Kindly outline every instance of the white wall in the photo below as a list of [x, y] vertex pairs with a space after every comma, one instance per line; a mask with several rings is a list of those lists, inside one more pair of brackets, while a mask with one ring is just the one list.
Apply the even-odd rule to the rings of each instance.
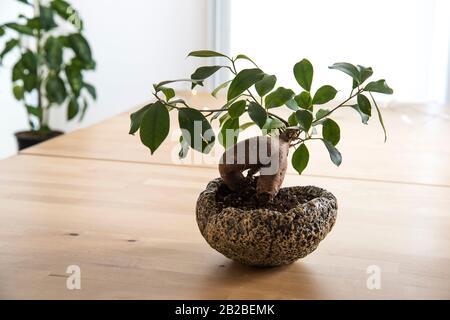
[[[97, 70], [86, 79], [97, 87], [98, 101], [91, 105], [82, 126], [88, 125], [129, 109], [151, 98], [152, 84], [162, 80], [189, 77], [198, 62], [196, 59], [185, 59], [188, 52], [193, 50], [207, 48], [207, 0], [129, 0], [125, 1], [97, 0], [71, 0], [72, 4], [79, 12], [85, 23], [85, 32], [90, 42], [97, 65]], [[11, 93], [10, 70], [0, 69], [0, 159], [16, 153], [16, 148], [13, 132], [27, 128], [25, 113], [21, 105], [14, 100]], [[0, 0], [0, 23], [14, 19], [23, 6], [15, 0]], [[51, 121], [52, 127], [70, 131], [80, 126], [79, 122], [64, 123], [64, 108], [54, 112]], [[5, 64], [10, 67], [14, 59], [8, 59]], [[127, 128], [124, 128], [123, 134], [127, 134]]]

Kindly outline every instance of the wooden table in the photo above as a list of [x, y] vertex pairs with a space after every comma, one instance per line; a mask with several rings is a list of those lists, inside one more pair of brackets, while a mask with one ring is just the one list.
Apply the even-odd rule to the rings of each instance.
[[[322, 145], [311, 145], [311, 166], [303, 176], [295, 175], [291, 167], [285, 185], [310, 184], [321, 186], [333, 192], [339, 200], [338, 220], [333, 230], [313, 254], [286, 267], [261, 269], [246, 267], [229, 260], [209, 247], [201, 236], [196, 225], [194, 210], [196, 198], [208, 181], [218, 175], [214, 164], [201, 164], [190, 161], [174, 165], [171, 160], [175, 142], [167, 142], [152, 158], [149, 151], [139, 143], [138, 137], [128, 136], [128, 114], [123, 114], [89, 128], [77, 131], [44, 143], [0, 162], [0, 298], [125, 299], [232, 299], [251, 298], [255, 299], [424, 298], [450, 298], [450, 172], [448, 164], [450, 158], [448, 109], [432, 109], [421, 106], [395, 106], [384, 110], [389, 133], [388, 143], [383, 144], [381, 131], [374, 118], [367, 127], [359, 123], [358, 115], [343, 112], [337, 119], [342, 126], [342, 142], [339, 146], [345, 160], [339, 169], [333, 167]], [[81, 268], [81, 290], [66, 289], [67, 268], [71, 264]], [[369, 290], [366, 284], [368, 267], [374, 265], [381, 269], [381, 289]], [[199, 104], [213, 106], [221, 103], [199, 96], [191, 98]]]

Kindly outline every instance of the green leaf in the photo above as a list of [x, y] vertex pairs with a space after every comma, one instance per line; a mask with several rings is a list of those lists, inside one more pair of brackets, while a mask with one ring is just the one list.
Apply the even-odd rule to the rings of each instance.
[[329, 114], [329, 110], [325, 109], [319, 109], [316, 113], [315, 121], [317, 121], [324, 118], [325, 117]]
[[296, 80], [301, 87], [305, 90], [309, 92], [311, 89], [312, 82], [313, 78], [313, 67], [311, 63], [306, 59], [304, 59], [297, 63], [296, 63], [293, 70]]
[[206, 79], [211, 76], [216, 72], [226, 66], [203, 66], [196, 69], [196, 71], [191, 75], [191, 79], [196, 80], [202, 80]]
[[88, 92], [93, 99], [96, 100], [97, 98], [96, 90], [94, 86], [88, 83], [84, 82], [83, 81], [83, 86]]
[[50, 4], [52, 9], [62, 18], [67, 21], [71, 22], [74, 25], [81, 30], [82, 30], [83, 27], [82, 22], [78, 17], [78, 13], [70, 6], [70, 4], [65, 1], [61, 0], [53, 0]]
[[204, 117], [202, 113], [195, 109], [189, 108], [181, 108], [178, 113], [178, 117], [179, 125], [183, 133], [183, 137], [189, 144], [193, 149], [204, 153], [208, 153], [211, 149], [215, 140], [215, 136], [210, 124], [206, 118]]
[[83, 98], [83, 105], [79, 119], [80, 122], [83, 121], [84, 118], [88, 107], [88, 103], [86, 99]]
[[24, 97], [24, 88], [22, 86], [18, 85], [14, 85], [13, 90], [14, 98], [15, 96], [16, 100], [22, 100]]
[[249, 61], [254, 65], [255, 65], [256, 68], [258, 68], [257, 64], [250, 58], [247, 56], [243, 54], [240, 54], [236, 56], [235, 60], [244, 59]]
[[63, 46], [62, 42], [57, 38], [53, 36], [49, 37], [45, 43], [44, 47], [45, 51], [45, 56], [47, 63], [50, 68], [51, 69], [55, 70], [59, 70], [61, 66], [63, 57]]
[[329, 69], [333, 69], [338, 70], [347, 74], [352, 77], [352, 78], [357, 84], [361, 84], [361, 75], [357, 67], [356, 67], [352, 64], [344, 62], [338, 62], [340, 63], [336, 63], [331, 66], [329, 66]]
[[306, 110], [299, 110], [297, 111], [296, 112], [296, 117], [300, 128], [306, 132], [308, 132], [311, 127], [312, 123], [313, 117], [310, 111]]
[[342, 161], [342, 157], [341, 154], [335, 146], [328, 141], [324, 139], [321, 139], [325, 145], [329, 153], [331, 161], [337, 166], [339, 166], [340, 165]]
[[370, 117], [371, 115], [371, 106], [370, 102], [368, 98], [362, 94], [358, 94], [357, 99], [358, 107], [359, 105], [359, 110], [364, 113]]
[[34, 36], [33, 29], [28, 26], [19, 24], [17, 23], [8, 23], [3, 26], [5, 26], [12, 30], [13, 30], [21, 34], [30, 35], [30, 36]]
[[199, 50], [197, 51], [193, 51], [188, 54], [188, 58], [189, 56], [198, 57], [224, 57], [228, 58], [227, 56], [221, 53], [209, 50]]
[[39, 7], [40, 27], [45, 30], [49, 30], [57, 26], [54, 20], [53, 15], [53, 11], [51, 8], [40, 5]]
[[24, 88], [26, 92], [30, 92], [36, 88], [38, 83], [37, 80], [37, 76], [34, 74], [28, 74], [23, 77], [24, 87]]
[[237, 143], [239, 131], [239, 119], [237, 118], [230, 118], [223, 124], [218, 136], [218, 141], [219, 139], [220, 144], [227, 148]]
[[79, 110], [79, 105], [77, 100], [76, 97], [72, 97], [69, 102], [67, 112], [67, 119], [70, 120], [71, 120], [78, 114]]
[[277, 79], [275, 75], [269, 75], [265, 74], [262, 79], [255, 84], [255, 88], [259, 96], [262, 97], [271, 91], [274, 87], [276, 83]]
[[0, 37], [2, 37], [5, 33], [4, 28], [0, 26]]
[[12, 39], [7, 42], [6, 42], [5, 46], [1, 52], [0, 55], [0, 60], [4, 58], [4, 56], [17, 46], [19, 43], [20, 42], [16, 39]]
[[360, 114], [362, 123], [365, 124], [367, 124], [369, 119], [369, 116], [360, 110], [359, 106], [358, 105], [357, 103], [356, 105], [352, 105], [351, 108], [352, 108], [358, 112]]
[[384, 121], [382, 117], [381, 112], [371, 92], [369, 92], [369, 93], [376, 108], [380, 124], [381, 124], [384, 134], [384, 142], [386, 142], [387, 138], [387, 134], [386, 129], [384, 123]]
[[[373, 73], [373, 69], [370, 67], [366, 67], [359, 65], [357, 65], [357, 68], [360, 74], [361, 80], [361, 84], [365, 82]], [[358, 85], [358, 84], [354, 79], [353, 81], [353, 89], [357, 87]]]
[[246, 105], [246, 101], [244, 100], [240, 100], [236, 102], [230, 105], [230, 106], [228, 109], [228, 113], [230, 114], [231, 118], [239, 118], [245, 111]]
[[291, 99], [287, 101], [286, 104], [287, 107], [292, 110], [295, 111], [299, 109], [299, 107], [296, 101], [294, 100], [296, 99]]
[[170, 122], [168, 110], [161, 102], [157, 101], [151, 105], [144, 113], [142, 117], [140, 128], [140, 138], [143, 144], [147, 146], [153, 154], [165, 139], [168, 135], [170, 126]]
[[168, 101], [174, 97], [175, 97], [175, 93], [174, 89], [166, 87], [160, 87], [160, 91], [162, 91], [165, 96], [167, 101]]
[[76, 65], [72, 64], [68, 64], [67, 66], [66, 64], [65, 70], [66, 76], [72, 91], [75, 96], [78, 97], [83, 86], [83, 78], [81, 72], [81, 71]]
[[250, 117], [258, 126], [258, 127], [263, 128], [266, 122], [267, 117], [267, 113], [265, 109], [261, 106], [258, 104], [254, 102], [250, 102], [248, 109], [248, 113]]
[[66, 98], [67, 94], [67, 92], [63, 81], [59, 76], [55, 75], [50, 75], [47, 79], [45, 88], [47, 93], [47, 98], [50, 103], [55, 103], [59, 105], [63, 103]]
[[364, 91], [375, 92], [386, 94], [393, 94], [393, 90], [389, 87], [384, 79], [382, 79], [377, 81], [371, 82], [369, 83], [365, 86]]
[[26, 105], [27, 113], [35, 116], [40, 119], [42, 118], [42, 108], [38, 108], [30, 105]]
[[298, 106], [304, 109], [311, 109], [312, 103], [312, 98], [309, 92], [305, 91], [303, 91], [298, 95], [294, 97], [295, 100]]
[[211, 94], [213, 97], [217, 97], [218, 92], [223, 89], [227, 87], [231, 82], [233, 80], [228, 80], [230, 81], [227, 81], [218, 86], [213, 90]]
[[262, 70], [255, 68], [251, 69], [245, 69], [240, 71], [232, 81], [228, 90], [227, 96], [227, 100], [231, 100], [241, 94], [257, 82], [263, 78], [264, 74]]
[[242, 131], [243, 131], [252, 126], [256, 123], [253, 122], [247, 122], [245, 123], [241, 125], [240, 124], [239, 130]]
[[279, 107], [283, 105], [288, 101], [293, 98], [295, 94], [291, 89], [287, 89], [283, 87], [280, 87], [265, 97], [265, 105], [267, 109]]
[[302, 173], [307, 166], [309, 161], [309, 152], [305, 144], [303, 142], [295, 151], [293, 154], [292, 159], [292, 164], [295, 170], [300, 174]]
[[262, 129], [267, 130], [271, 130], [275, 129], [284, 128], [286, 127], [286, 124], [277, 118], [273, 117], [268, 117], [265, 124]]
[[137, 111], [133, 113], [130, 114], [130, 127], [129, 134], [135, 135], [134, 134], [139, 128], [141, 124], [143, 115], [144, 115], [145, 111], [147, 111], [153, 103], [152, 103], [143, 107]]
[[298, 123], [298, 121], [296, 117], [296, 113], [294, 111], [288, 118], [288, 122], [290, 126], [296, 126]]
[[67, 37], [69, 46], [72, 48], [78, 58], [82, 61], [86, 63], [91, 63], [92, 61], [92, 55], [91, 50], [87, 41], [81, 34], [77, 33], [73, 34], [71, 34]]
[[153, 86], [156, 92], [160, 91], [161, 89], [161, 87], [163, 87], [168, 84], [178, 82], [187, 82], [194, 83], [197, 85], [203, 85], [203, 82], [199, 80], [187, 79], [178, 79], [174, 80], [169, 80], [163, 81], [157, 84], [154, 84]]
[[321, 87], [320, 87], [315, 94], [313, 99], [312, 104], [323, 104], [332, 100], [336, 96], [337, 92], [337, 90], [333, 87], [329, 85], [325, 85]]
[[322, 125], [323, 127], [322, 134], [324, 139], [328, 141], [333, 145], [336, 146], [340, 139], [340, 129], [337, 123], [331, 119], [329, 119], [329, 118], [324, 121]]

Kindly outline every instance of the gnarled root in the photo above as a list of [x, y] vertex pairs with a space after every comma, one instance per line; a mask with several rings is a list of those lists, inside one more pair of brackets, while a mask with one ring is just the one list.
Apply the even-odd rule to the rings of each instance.
[[219, 165], [219, 172], [224, 182], [231, 190], [236, 191], [247, 186], [248, 180], [242, 173], [248, 169], [247, 177], [251, 177], [260, 170], [260, 175], [257, 182], [257, 197], [262, 202], [271, 201], [277, 194], [281, 186], [284, 179], [287, 167], [287, 160], [291, 137], [283, 132], [280, 136], [276, 137], [259, 136], [250, 138], [240, 142], [226, 150], [222, 156]]

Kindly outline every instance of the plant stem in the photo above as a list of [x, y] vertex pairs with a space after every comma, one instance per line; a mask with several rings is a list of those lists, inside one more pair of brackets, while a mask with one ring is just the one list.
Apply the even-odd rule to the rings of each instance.
[[312, 124], [316, 123], [321, 120], [328, 116], [336, 110], [341, 107], [346, 106], [346, 103], [353, 98], [363, 91], [363, 89], [360, 89], [358, 88], [357, 92], [352, 95], [338, 105], [334, 108], [328, 112], [328, 113], [312, 122]]

